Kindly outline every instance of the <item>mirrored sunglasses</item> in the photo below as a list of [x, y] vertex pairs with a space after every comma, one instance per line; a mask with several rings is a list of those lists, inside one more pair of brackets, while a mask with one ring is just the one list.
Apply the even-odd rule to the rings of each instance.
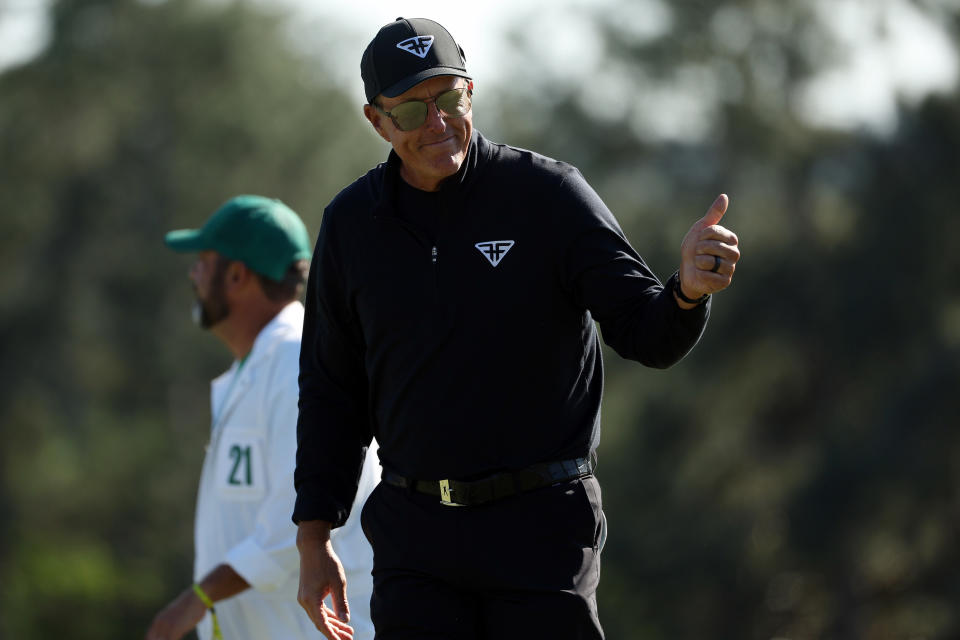
[[470, 112], [472, 103], [472, 89], [473, 85], [471, 81], [467, 86], [446, 91], [428, 100], [411, 100], [395, 106], [391, 111], [387, 111], [375, 105], [377, 109], [389, 117], [395, 126], [402, 131], [411, 131], [418, 128], [424, 124], [428, 116], [430, 103], [434, 103], [443, 117], [448, 118], [460, 118]]

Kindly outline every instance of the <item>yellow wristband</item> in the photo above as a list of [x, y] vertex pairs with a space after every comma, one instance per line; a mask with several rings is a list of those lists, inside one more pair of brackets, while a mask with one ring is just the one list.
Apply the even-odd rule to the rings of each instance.
[[223, 638], [219, 625], [212, 599], [205, 593], [198, 583], [193, 583], [193, 590], [205, 606], [209, 609], [213, 627], [213, 637], [217, 640], [223, 640]]
[[214, 603], [203, 590], [198, 583], [193, 583], [193, 590], [203, 603], [208, 609], [214, 609]]

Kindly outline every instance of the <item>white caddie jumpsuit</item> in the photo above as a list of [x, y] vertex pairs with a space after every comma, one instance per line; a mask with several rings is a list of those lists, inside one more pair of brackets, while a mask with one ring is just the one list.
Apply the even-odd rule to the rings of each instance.
[[[322, 638], [297, 601], [299, 558], [295, 543], [297, 529], [291, 518], [295, 497], [293, 478], [297, 441], [299, 354], [304, 312], [301, 302], [292, 302], [262, 329], [244, 363], [235, 361], [230, 369], [212, 382], [211, 401], [213, 421], [211, 438], [203, 465], [196, 507], [194, 580], [198, 581], [219, 564], [227, 563], [251, 585], [251, 589], [215, 604], [224, 640], [293, 640]], [[372, 587], [372, 551], [359, 525], [361, 507], [379, 480], [380, 471], [375, 440], [369, 448], [351, 515], [345, 526], [332, 530], [332, 544], [346, 571], [348, 598], [356, 640], [372, 640], [374, 634], [368, 609]], [[196, 629], [200, 640], [213, 638], [209, 613]]]

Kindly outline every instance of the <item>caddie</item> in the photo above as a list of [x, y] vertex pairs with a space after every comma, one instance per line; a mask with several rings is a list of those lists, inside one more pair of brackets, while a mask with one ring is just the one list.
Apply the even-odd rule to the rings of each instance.
[[[311, 252], [308, 234], [299, 216], [279, 200], [244, 194], [224, 203], [201, 228], [170, 231], [164, 241], [172, 250], [197, 254], [189, 275], [195, 293], [194, 320], [226, 345], [234, 359], [230, 369], [213, 381], [211, 392], [212, 425], [196, 503], [194, 582], [158, 613], [146, 635], [146, 640], [175, 640], [196, 626], [200, 640], [305, 640], [318, 636], [309, 618], [296, 602], [300, 561], [295, 546], [296, 528], [289, 518], [294, 502], [293, 474], [295, 457], [300, 345], [304, 310], [300, 301]], [[372, 552], [359, 526], [360, 507], [379, 479], [375, 441], [370, 443], [364, 464], [355, 468], [358, 492], [351, 500], [355, 514], [331, 538], [331, 550], [341, 561], [353, 608], [350, 624], [340, 621], [338, 629], [360, 640], [374, 638], [367, 605], [371, 591]]]

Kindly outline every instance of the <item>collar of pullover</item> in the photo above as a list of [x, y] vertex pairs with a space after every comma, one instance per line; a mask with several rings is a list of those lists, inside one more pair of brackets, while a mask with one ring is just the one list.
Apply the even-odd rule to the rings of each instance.
[[[439, 192], [444, 201], [462, 198], [476, 182], [491, 151], [491, 144], [474, 128], [466, 156], [458, 172], [442, 182]], [[402, 180], [400, 174], [401, 158], [391, 149], [387, 161], [380, 165], [382, 180], [374, 216], [395, 215], [393, 203], [395, 190], [398, 180]]]

